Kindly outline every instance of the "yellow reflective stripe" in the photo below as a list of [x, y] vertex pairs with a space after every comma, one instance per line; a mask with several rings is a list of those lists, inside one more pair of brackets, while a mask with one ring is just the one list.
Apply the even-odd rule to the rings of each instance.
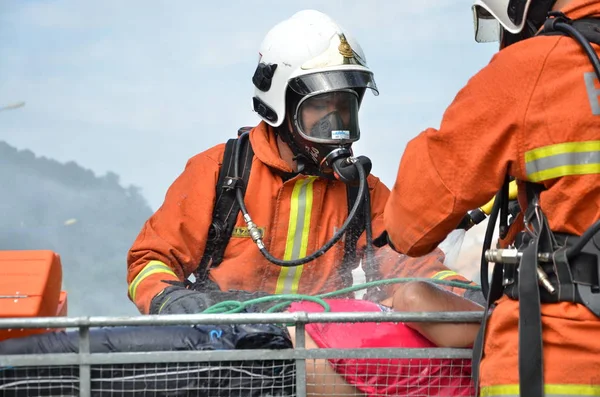
[[594, 141], [572, 142], [551, 145], [531, 150], [525, 153], [525, 163], [527, 176], [530, 181], [537, 182], [569, 175], [576, 175], [595, 174], [600, 173], [600, 141]]
[[551, 169], [538, 172], [528, 175], [528, 179], [532, 182], [539, 182], [543, 181], [571, 175], [577, 175], [596, 174], [600, 173], [600, 163], [596, 164], [576, 165], [564, 166], [556, 167]]
[[[297, 180], [295, 184], [292, 192], [290, 208], [290, 216], [284, 256], [284, 260], [298, 259], [306, 256], [310, 226], [313, 196], [313, 185], [316, 177], [311, 177]], [[297, 266], [295, 267], [282, 267], [278, 279], [275, 293], [297, 293], [299, 281], [304, 266]]]
[[571, 142], [549, 145], [531, 150], [525, 153], [525, 161], [529, 162], [548, 157], [560, 154], [568, 153], [587, 152], [596, 151], [600, 150], [600, 140], [593, 141]]
[[284, 260], [290, 260], [293, 254], [293, 250], [298, 218], [298, 208], [300, 191], [306, 182], [306, 179], [301, 179], [295, 182], [291, 198], [290, 212], [290, 216], [288, 224], [288, 232], [286, 240], [286, 244], [284, 256]]
[[[558, 397], [567, 396], [571, 397], [576, 396], [600, 396], [600, 386], [560, 384], [546, 384], [544, 387], [544, 393], [546, 397]], [[518, 385], [496, 385], [492, 386], [481, 387], [480, 397], [518, 397], [520, 389]]]
[[[306, 181], [306, 179], [300, 179], [296, 181], [292, 192], [290, 208], [290, 216], [288, 224], [288, 230], [283, 260], [290, 260], [293, 254], [294, 238], [296, 233], [296, 229], [298, 217], [298, 197], [300, 193], [300, 190]], [[275, 292], [277, 294], [283, 293], [285, 286], [285, 282], [288, 277], [288, 273], [291, 268], [282, 266], [278, 279]]]
[[[304, 218], [300, 251], [300, 258], [306, 257], [307, 253], [310, 228], [311, 217], [312, 213], [313, 195], [313, 187], [315, 178], [311, 178], [307, 186], [306, 191], [306, 202], [304, 214]], [[299, 266], [295, 268], [296, 272], [292, 284], [291, 293], [296, 293], [298, 292], [300, 277], [303, 270], [303, 266]]]
[[136, 298], [137, 286], [146, 278], [153, 274], [164, 273], [172, 275], [177, 277], [173, 270], [164, 263], [163, 262], [154, 260], [149, 262], [143, 269], [133, 280], [130, 284], [128, 289], [129, 295], [134, 302]]
[[456, 272], [451, 270], [445, 270], [435, 273], [431, 278], [433, 279], [442, 280], [452, 276], [458, 276], [460, 275]]

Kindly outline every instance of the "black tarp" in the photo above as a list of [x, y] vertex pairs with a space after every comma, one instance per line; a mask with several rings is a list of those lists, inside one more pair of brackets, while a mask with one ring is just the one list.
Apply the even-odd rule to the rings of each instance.
[[[199, 397], [260, 396], [295, 396], [295, 366], [293, 360], [259, 360], [245, 361], [174, 363], [153, 363], [150, 354], [147, 364], [91, 365], [91, 396], [129, 397], [134, 396], [195, 396]], [[286, 329], [277, 325], [249, 325], [130, 327], [90, 329], [90, 352], [95, 353], [255, 349], [284, 349], [293, 348]], [[0, 367], [0, 395], [7, 397], [36, 396], [79, 396], [79, 366], [43, 366], [32, 367]], [[53, 332], [0, 342], [0, 355], [63, 353], [78, 353], [79, 338], [77, 331], [64, 332]]]

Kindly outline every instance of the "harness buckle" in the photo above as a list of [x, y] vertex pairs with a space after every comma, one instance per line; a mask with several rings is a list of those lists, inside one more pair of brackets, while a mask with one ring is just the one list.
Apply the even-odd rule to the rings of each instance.
[[573, 261], [581, 260], [582, 263], [578, 266], [591, 266], [592, 278], [595, 282], [595, 286], [593, 283], [576, 279], [575, 283], [582, 303], [593, 313], [600, 318], [600, 249], [599, 249], [595, 240], [600, 236], [596, 235], [586, 243], [580, 254], [575, 257]]

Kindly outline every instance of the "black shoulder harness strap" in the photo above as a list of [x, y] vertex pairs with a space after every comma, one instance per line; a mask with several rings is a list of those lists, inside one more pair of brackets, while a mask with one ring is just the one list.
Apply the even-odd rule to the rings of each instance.
[[[223, 254], [232, 234], [240, 208], [236, 198], [236, 183], [243, 183], [243, 193], [245, 194], [250, 174], [254, 153], [248, 138], [244, 139], [240, 152], [241, 156], [240, 160], [243, 165], [240, 169], [241, 174], [239, 182], [233, 179], [235, 155], [235, 146], [238, 139], [233, 137], [227, 141], [223, 158], [216, 186], [216, 198], [213, 210], [212, 222], [209, 228], [208, 239], [203, 256], [195, 273], [196, 283], [200, 283], [204, 281], [210, 268], [218, 266], [223, 261]], [[242, 127], [238, 132], [238, 136], [249, 129], [249, 127]]]
[[[195, 273], [197, 288], [206, 280], [209, 269], [216, 267], [222, 262], [224, 253], [233, 232], [240, 208], [237, 201], [234, 187], [236, 183], [243, 183], [245, 194], [250, 174], [254, 154], [249, 139], [244, 139], [240, 150], [241, 156], [240, 181], [234, 181], [233, 174], [235, 155], [235, 146], [238, 138], [231, 138], [226, 144], [223, 160], [216, 187], [216, 198], [213, 210], [213, 219], [209, 229], [208, 239], [203, 256]], [[357, 261], [356, 252], [356, 244], [364, 229], [364, 210], [361, 206], [358, 214], [348, 228], [344, 246], [343, 275], [350, 278], [348, 286], [352, 284], [350, 268]], [[353, 206], [358, 194], [358, 186], [347, 185], [348, 212]], [[238, 136], [252, 128], [250, 127], [241, 127], [238, 132]]]
[[551, 18], [546, 21], [542, 30], [537, 35], [569, 35], [565, 30], [559, 30], [553, 22], [562, 22], [572, 26], [576, 30], [589, 42], [600, 45], [600, 18], [585, 18], [574, 20], [570, 20], [563, 14], [555, 13], [556, 18]]
[[591, 47], [590, 43], [600, 45], [600, 18], [585, 18], [574, 20], [569, 19], [562, 12], [551, 12], [550, 16], [554, 18], [548, 18], [544, 24], [543, 28], [537, 35], [539, 36], [546, 35], [550, 36], [555, 35], [561, 35], [568, 36], [575, 40], [582, 48], [592, 64], [598, 78], [600, 79], [600, 60], [595, 50]]

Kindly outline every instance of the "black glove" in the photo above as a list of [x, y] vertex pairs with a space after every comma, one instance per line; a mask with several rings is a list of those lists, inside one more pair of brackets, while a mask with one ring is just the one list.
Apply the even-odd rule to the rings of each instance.
[[[209, 307], [219, 302], [230, 300], [239, 301], [245, 301], [271, 295], [263, 292], [250, 292], [238, 290], [223, 291], [217, 290], [210, 290], [206, 292], [202, 292], [185, 288], [183, 285], [175, 285], [166, 288], [154, 297], [151, 303], [150, 310], [150, 314], [191, 314], [200, 313], [204, 311]], [[249, 306], [248, 311], [262, 311], [278, 302], [266, 302], [256, 305]]]
[[171, 286], [166, 288], [153, 298], [150, 307], [150, 314], [191, 314], [200, 313], [207, 309], [212, 304], [206, 294], [178, 286]]

